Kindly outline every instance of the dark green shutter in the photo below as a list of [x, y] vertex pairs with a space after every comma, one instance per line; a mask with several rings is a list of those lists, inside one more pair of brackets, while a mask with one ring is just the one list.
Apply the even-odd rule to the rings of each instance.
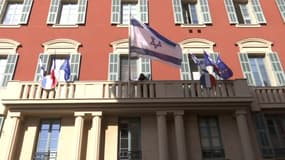
[[189, 80], [193, 79], [191, 77], [191, 73], [189, 61], [189, 54], [184, 54], [182, 55], [181, 70], [181, 79], [184, 80]]
[[70, 57], [70, 63], [71, 73], [70, 80], [72, 81], [79, 80], [80, 63], [81, 55], [80, 53], [79, 53], [74, 53], [76, 54], [71, 54]]
[[50, 6], [47, 20], [47, 24], [56, 24], [58, 14], [59, 10], [60, 0], [51, 0], [51, 2]]
[[114, 24], [120, 24], [121, 7], [121, 0], [112, 0], [112, 6], [111, 13], [112, 11], [111, 16], [111, 23]]
[[31, 9], [33, 1], [34, 0], [24, 0], [22, 11], [21, 18], [19, 23], [22, 24], [27, 24]]
[[77, 23], [79, 24], [83, 24], [85, 23], [86, 15], [87, 4], [87, 0], [79, 0], [78, 5], [78, 16]]
[[275, 51], [274, 53], [268, 53], [269, 58], [271, 62], [273, 70], [273, 73], [275, 77], [275, 79], [277, 83], [277, 85], [281, 86], [285, 85], [285, 80], [284, 71], [280, 62], [280, 60], [278, 55]]
[[255, 85], [255, 83], [251, 67], [249, 61], [248, 54], [246, 53], [240, 53], [239, 56], [240, 61], [243, 72], [245, 78], [247, 78], [248, 84], [251, 85]]
[[117, 81], [121, 78], [119, 78], [120, 68], [120, 58], [119, 54], [117, 54], [111, 53], [109, 56], [109, 66], [108, 79], [112, 81]]

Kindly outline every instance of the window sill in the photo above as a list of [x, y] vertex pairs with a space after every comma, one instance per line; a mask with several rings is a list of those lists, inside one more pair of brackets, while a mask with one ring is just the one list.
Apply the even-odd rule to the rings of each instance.
[[118, 24], [117, 27], [122, 28], [130, 27], [129, 26], [129, 24]]
[[261, 27], [261, 25], [259, 24], [236, 24], [236, 27], [245, 28], [250, 28]]
[[18, 24], [12, 25], [10, 25], [0, 24], [0, 28], [20, 28], [22, 26]]
[[55, 24], [51, 27], [56, 28], [77, 28], [80, 27], [76, 24]]
[[204, 24], [181, 24], [180, 26], [184, 28], [203, 28], [207, 26]]

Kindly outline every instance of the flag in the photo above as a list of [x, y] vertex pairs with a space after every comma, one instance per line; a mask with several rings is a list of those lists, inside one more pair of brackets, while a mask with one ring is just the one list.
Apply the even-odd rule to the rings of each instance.
[[70, 79], [71, 71], [70, 72], [71, 68], [70, 70], [69, 58], [66, 58], [62, 65], [61, 64], [60, 70], [63, 70], [64, 72], [64, 77], [65, 81], [68, 81]]
[[216, 81], [215, 77], [207, 72], [205, 72], [201, 75], [200, 80], [200, 82], [203, 87], [207, 88], [211, 88], [216, 86]]
[[130, 53], [131, 53], [138, 56], [142, 56], [147, 58], [159, 60], [175, 66], [177, 67], [181, 67], [182, 55], [182, 51], [179, 45], [169, 40], [150, 27], [144, 24], [133, 18], [131, 19], [130, 32]]
[[206, 51], [204, 51], [204, 62], [206, 66], [212, 66], [213, 67], [213, 71], [218, 75], [219, 75], [219, 70], [216, 63], [214, 61]]
[[54, 57], [53, 59], [53, 63], [50, 75], [52, 80], [52, 84], [50, 85], [55, 86], [56, 84], [56, 78], [55, 73], [56, 65], [56, 61]]
[[46, 71], [44, 66], [43, 65], [42, 61], [42, 57], [41, 55], [39, 60], [40, 68], [40, 76], [41, 74], [40, 80], [44, 80], [43, 79], [46, 74]]
[[197, 58], [194, 54], [190, 54], [193, 61], [196, 65], [201, 65], [201, 60]]
[[220, 56], [218, 56], [217, 59], [216, 65], [218, 69], [219, 73], [219, 76], [223, 78], [223, 79], [227, 79], [233, 76], [233, 73], [231, 69], [221, 60]]

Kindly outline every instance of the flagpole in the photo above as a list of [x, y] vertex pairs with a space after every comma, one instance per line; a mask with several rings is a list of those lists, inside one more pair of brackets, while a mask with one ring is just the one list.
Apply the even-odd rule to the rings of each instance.
[[128, 53], [129, 51], [128, 56], [128, 98], [132, 97], [131, 96], [131, 87], [130, 89], [131, 85], [130, 83], [131, 81], [131, 73], [130, 60], [131, 52], [130, 50], [131, 46], [130, 48], [131, 44], [131, 36], [130, 38], [131, 31], [131, 27], [130, 29], [131, 25], [131, 11], [130, 9], [129, 18], [128, 33]]

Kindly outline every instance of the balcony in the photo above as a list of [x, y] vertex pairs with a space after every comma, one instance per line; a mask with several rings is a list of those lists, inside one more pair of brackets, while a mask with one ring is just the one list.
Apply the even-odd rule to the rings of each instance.
[[59, 104], [78, 103], [136, 103], [154, 103], [161, 102], [166, 103], [170, 102], [175, 103], [179, 103], [192, 102], [193, 104], [198, 103], [210, 103], [214, 102], [221, 103], [240, 103], [244, 102], [249, 103], [253, 100], [249, 88], [247, 85], [246, 80], [242, 79], [226, 81], [217, 81], [217, 86], [211, 89], [201, 87], [200, 82], [198, 81], [180, 81], [182, 80], [174, 81], [143, 81], [121, 82], [99, 81], [81, 81], [70, 83], [61, 82], [54, 90], [43, 90], [38, 82], [10, 81], [5, 89], [0, 90], [3, 104], [48, 104], [55, 103]]

